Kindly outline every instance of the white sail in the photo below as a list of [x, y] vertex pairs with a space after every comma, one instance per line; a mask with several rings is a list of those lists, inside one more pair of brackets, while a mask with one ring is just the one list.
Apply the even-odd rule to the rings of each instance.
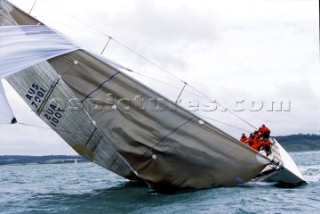
[[51, 29], [43, 25], [39, 25], [19, 26], [2, 26], [0, 29], [0, 36], [1, 40], [0, 45], [0, 67], [1, 69], [0, 74], [0, 78], [4, 78], [8, 76], [24, 69], [38, 63], [59, 55], [61, 55], [78, 49], [78, 47]]
[[16, 123], [16, 120], [11, 109], [7, 99], [5, 93], [2, 83], [1, 79], [0, 81], [0, 124], [9, 124]]

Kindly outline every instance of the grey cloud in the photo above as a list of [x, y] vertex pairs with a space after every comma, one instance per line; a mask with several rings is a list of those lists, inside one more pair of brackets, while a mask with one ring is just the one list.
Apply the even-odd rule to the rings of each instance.
[[175, 43], [200, 41], [202, 40], [211, 41], [218, 35], [214, 28], [215, 22], [215, 18], [214, 14], [196, 12], [196, 10], [192, 10], [186, 6], [174, 9], [166, 7], [156, 7], [152, 1], [137, 1], [133, 10], [114, 13], [110, 15], [101, 12], [101, 14], [95, 14], [96, 17], [105, 17], [104, 20], [98, 19], [94, 22], [101, 26], [108, 26], [105, 30], [112, 29], [116, 32], [121, 31], [121, 36], [124, 32], [129, 36], [134, 38], [137, 43], [143, 43], [147, 40], [154, 42], [155, 46], [159, 42]]

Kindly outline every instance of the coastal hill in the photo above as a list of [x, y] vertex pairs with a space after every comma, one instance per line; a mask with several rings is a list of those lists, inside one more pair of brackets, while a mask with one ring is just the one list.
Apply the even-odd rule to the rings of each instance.
[[[31, 156], [9, 155], [0, 156], [0, 165], [26, 164], [54, 164], [82, 162], [87, 162], [87, 160], [80, 156], [53, 155], [43, 156]], [[296, 135], [280, 136], [275, 137], [282, 146], [289, 152], [305, 151], [320, 150], [320, 135], [308, 134], [306, 135], [300, 134]]]
[[279, 136], [275, 137], [276, 139], [288, 152], [305, 151], [320, 150], [320, 135], [310, 134], [299, 134], [297, 135]]
[[76, 155], [75, 156], [59, 155], [38, 156], [33, 156], [13, 155], [5, 155], [1, 156], [0, 154], [0, 165], [6, 165], [27, 164], [58, 164], [65, 163], [86, 162], [88, 161], [84, 158], [80, 156]]

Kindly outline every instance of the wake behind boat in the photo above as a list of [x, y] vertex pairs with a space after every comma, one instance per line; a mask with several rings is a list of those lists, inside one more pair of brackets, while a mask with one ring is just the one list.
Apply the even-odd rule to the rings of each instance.
[[[77, 152], [89, 160], [127, 179], [145, 181], [149, 187], [158, 191], [171, 191], [181, 189], [194, 189], [219, 186], [235, 186], [256, 179], [268, 181], [277, 181], [294, 185], [302, 183], [303, 179], [295, 169], [296, 165], [278, 143], [274, 139], [272, 147], [274, 151], [270, 157], [256, 151], [214, 126], [202, 118], [185, 109], [153, 90], [124, 73], [126, 68], [83, 49], [69, 41], [65, 37], [19, 9], [5, 0], [1, 0], [1, 78], [5, 78], [36, 114], [50, 127], [57, 133]], [[143, 100], [153, 102], [164, 100], [160, 103], [162, 111], [155, 111], [152, 105], [142, 106]], [[93, 114], [89, 114], [92, 105], [101, 110]], [[10, 109], [5, 101], [6, 109]], [[134, 98], [129, 102], [127, 98]], [[12, 114], [9, 110], [6, 115]]]

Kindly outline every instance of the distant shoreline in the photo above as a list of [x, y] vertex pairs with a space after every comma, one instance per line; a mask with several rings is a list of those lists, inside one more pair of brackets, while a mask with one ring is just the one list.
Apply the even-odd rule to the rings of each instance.
[[77, 163], [88, 162], [88, 160], [83, 157], [78, 155], [74, 156], [62, 155], [50, 155], [40, 156], [20, 155], [0, 155], [0, 166], [7, 165], [17, 165], [15, 166], [22, 165], [29, 165], [50, 164], [56, 164], [73, 163]]
[[0, 168], [2, 166], [16, 166], [31, 165], [41, 165], [38, 163], [17, 163], [13, 164], [0, 164]]
[[[90, 162], [83, 157], [79, 155], [45, 155], [41, 156], [21, 155], [0, 155], [0, 166], [7, 165], [26, 165], [49, 164], [54, 164], [73, 163]], [[308, 134], [305, 135], [301, 134], [296, 135], [280, 136], [275, 137], [282, 146], [289, 152], [303, 152], [320, 150], [320, 135]]]
[[297, 134], [297, 135], [277, 136], [275, 137], [280, 144], [289, 152], [309, 151], [311, 151], [320, 150], [320, 135], [310, 134]]

